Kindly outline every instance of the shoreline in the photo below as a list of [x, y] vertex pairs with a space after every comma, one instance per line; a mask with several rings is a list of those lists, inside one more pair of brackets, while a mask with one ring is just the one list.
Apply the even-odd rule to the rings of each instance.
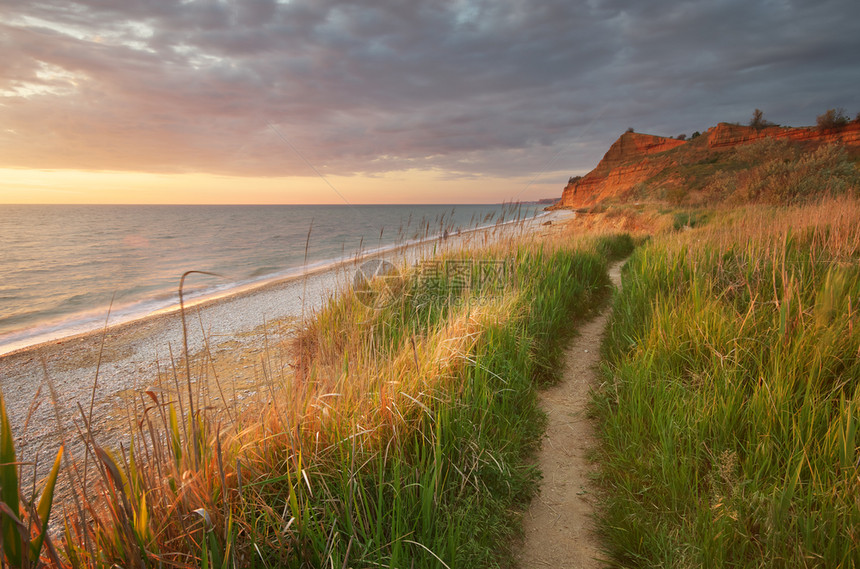
[[[74, 433], [74, 425], [80, 421], [78, 406], [86, 410], [92, 402], [95, 427], [103, 430], [127, 404], [120, 394], [142, 390], [157, 380], [160, 373], [183, 356], [181, 315], [178, 306], [172, 310], [20, 349], [0, 356], [0, 382], [21, 459], [57, 449], [62, 431]], [[204, 349], [229, 354], [234, 350], [238, 355], [252, 353], [267, 341], [268, 325], [295, 326], [333, 297], [348, 283], [357, 264], [372, 258], [382, 258], [401, 265], [445, 250], [482, 245], [508, 236], [536, 234], [545, 223], [570, 218], [570, 214], [550, 212], [536, 217], [466, 231], [443, 238], [439, 237], [399, 245], [383, 250], [373, 250], [332, 265], [327, 265], [223, 295], [186, 305], [186, 314], [189, 352], [193, 357]], [[51, 402], [46, 376], [53, 383], [57, 396], [56, 410]], [[104, 433], [114, 442], [123, 429], [115, 428], [114, 436]], [[40, 392], [42, 401], [34, 400]], [[236, 380], [227, 376], [226, 383]]]
[[[115, 308], [91, 309], [84, 313], [93, 316], [86, 318], [73, 316], [66, 321], [49, 322], [34, 326], [33, 331], [45, 326], [47, 331], [36, 331], [29, 335], [0, 346], [0, 361], [24, 351], [39, 349], [44, 346], [71, 341], [90, 335], [101, 334], [106, 330], [118, 330], [128, 325], [141, 324], [150, 319], [181, 312], [177, 291], [171, 293], [172, 300], [167, 304], [141, 312], [122, 313], [125, 307]], [[186, 309], [205, 306], [255, 292], [343, 267], [373, 257], [401, 253], [412, 248], [443, 241], [443, 235], [435, 235], [422, 238], [404, 241], [356, 252], [349, 256], [317, 260], [304, 265], [286, 268], [276, 273], [253, 280], [241, 280], [190, 293], [192, 297], [184, 302]], [[532, 222], [552, 214], [548, 211], [539, 211], [534, 216], [523, 219], [511, 219], [498, 223], [459, 230], [446, 238], [465, 236], [477, 233], [490, 232], [515, 224]], [[156, 299], [143, 299], [130, 305], [158, 302]], [[8, 332], [8, 336], [22, 333], [27, 329], [17, 332]]]

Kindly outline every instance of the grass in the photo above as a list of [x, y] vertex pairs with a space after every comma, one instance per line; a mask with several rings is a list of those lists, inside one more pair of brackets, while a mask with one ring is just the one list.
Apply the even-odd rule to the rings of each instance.
[[[536, 384], [553, 379], [562, 340], [572, 332], [571, 319], [583, 315], [607, 293], [606, 259], [627, 254], [633, 245], [629, 237], [602, 236], [555, 243], [511, 242], [479, 252], [456, 252], [422, 267], [402, 268], [404, 278], [371, 284], [375, 289], [343, 294], [330, 302], [289, 345], [269, 345], [259, 363], [269, 389], [264, 406], [222, 410], [191, 380], [205, 373], [206, 360], [176, 358], [170, 370], [176, 387], [172, 392], [150, 389], [140, 394], [130, 443], [116, 450], [100, 447], [83, 410], [81, 434], [88, 446], [84, 460], [69, 460], [64, 472], [75, 491], [58, 537], [46, 540], [44, 563], [69, 567], [494, 567], [503, 561], [503, 545], [517, 527], [518, 513], [533, 494], [539, 474], [527, 459], [542, 433], [543, 417], [536, 404]], [[21, 476], [13, 454], [7, 454], [1, 473], [4, 492], [13, 492]], [[6, 539], [1, 557], [14, 565], [17, 558]], [[0, 439], [12, 441], [9, 425], [4, 422]], [[21, 537], [40, 536], [35, 524]], [[11, 516], [1, 518], [7, 536]]]
[[736, 206], [753, 203], [762, 204], [801, 204], [815, 202], [825, 197], [848, 196], [857, 197], [860, 190], [860, 171], [858, 171], [856, 150], [837, 144], [824, 144], [813, 148], [802, 142], [765, 138], [730, 149], [708, 149], [704, 138], [665, 152], [674, 160], [636, 188], [628, 199], [657, 198], [676, 205], [693, 206], [716, 206], [726, 204]]
[[708, 214], [700, 211], [680, 211], [673, 214], [673, 229], [677, 231], [682, 229], [689, 228], [691, 229], [702, 225], [708, 221]]
[[637, 567], [852, 567], [860, 565], [860, 506], [858, 502], [860, 395], [860, 267], [860, 202], [843, 199], [802, 207], [761, 206], [716, 213], [703, 228], [658, 237], [635, 253], [623, 272], [623, 291], [615, 298], [615, 308], [604, 346], [605, 382], [594, 398], [593, 409], [600, 422], [602, 482], [606, 498], [599, 521], [616, 564]]
[[[12, 567], [28, 567], [35, 566], [40, 558], [47, 533], [56, 482], [59, 472], [63, 451], [61, 446], [47, 480], [37, 505], [35, 495], [30, 499], [22, 499], [16, 454], [4, 398], [0, 393], [0, 533], [0, 542], [3, 554], [0, 559], [5, 559]], [[56, 560], [56, 554], [49, 547], [49, 554]]]

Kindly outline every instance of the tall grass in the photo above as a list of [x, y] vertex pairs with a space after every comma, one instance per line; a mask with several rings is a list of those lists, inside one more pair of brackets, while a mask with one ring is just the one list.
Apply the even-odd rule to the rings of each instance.
[[852, 567], [860, 565], [860, 461], [858, 427], [860, 420], [860, 312], [860, 202], [843, 200], [799, 208], [758, 207], [722, 214], [701, 229], [658, 238], [637, 252], [626, 267], [604, 347], [606, 381], [593, 402], [601, 423], [602, 482], [607, 500], [600, 519], [614, 558], [620, 565], [650, 567]]
[[675, 163], [662, 169], [656, 174], [629, 192], [628, 199], [646, 199], [650, 196], [678, 205], [761, 204], [808, 204], [823, 199], [841, 196], [856, 197], [860, 194], [860, 171], [857, 167], [856, 153], [851, 147], [835, 143], [817, 145], [781, 139], [764, 138], [729, 149], [708, 149], [704, 138], [673, 150]]
[[[102, 448], [84, 423], [84, 435], [97, 467], [92, 475], [71, 460], [67, 472], [80, 498], [66, 512], [56, 564], [72, 567], [494, 567], [505, 538], [517, 525], [517, 508], [531, 498], [538, 474], [525, 458], [539, 439], [544, 419], [535, 401], [536, 378], [551, 376], [558, 347], [576, 315], [583, 315], [607, 292], [606, 253], [619, 254], [632, 244], [628, 239], [607, 237], [558, 245], [508, 242], [478, 253], [457, 252], [435, 260], [430, 273], [426, 267], [404, 267], [402, 280], [372, 283], [374, 303], [353, 291], [333, 299], [288, 346], [272, 345], [261, 355], [260, 367], [269, 389], [264, 406], [220, 411], [191, 376], [204, 374], [205, 361], [175, 360], [171, 369], [175, 390], [149, 389], [141, 393], [130, 445], [115, 449]], [[483, 270], [502, 260], [507, 271], [501, 279], [480, 279]], [[6, 463], [10, 477], [17, 467]]]

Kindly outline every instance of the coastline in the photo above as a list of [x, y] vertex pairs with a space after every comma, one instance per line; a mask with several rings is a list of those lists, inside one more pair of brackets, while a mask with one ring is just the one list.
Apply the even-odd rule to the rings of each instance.
[[[23, 458], [56, 448], [62, 438], [61, 431], [74, 432], [74, 422], [80, 419], [79, 407], [88, 412], [92, 401], [94, 426], [109, 443], [116, 443], [124, 432], [122, 411], [130, 404], [121, 394], [139, 392], [158, 381], [159, 374], [181, 359], [183, 337], [180, 311], [174, 309], [89, 332], [20, 349], [0, 356], [0, 382], [18, 447]], [[226, 354], [237, 357], [234, 367], [245, 371], [246, 378], [225, 378], [228, 383], [254, 380], [256, 375], [254, 354], [259, 354], [274, 328], [289, 332], [347, 285], [358, 263], [371, 258], [381, 258], [398, 264], [413, 262], [442, 250], [485, 245], [494, 240], [517, 234], [533, 234], [545, 224], [570, 218], [570, 212], [552, 212], [528, 219], [464, 231], [444, 239], [439, 237], [368, 252], [334, 264], [306, 270], [299, 274], [263, 282], [211, 298], [195, 301], [186, 307], [189, 349], [193, 357], [204, 349], [211, 354]], [[50, 404], [48, 377], [57, 395], [57, 406]]]
[[[106, 325], [113, 329], [132, 323], [142, 322], [152, 317], [180, 311], [177, 289], [175, 285], [167, 295], [145, 298], [94, 308], [56, 320], [48, 320], [40, 324], [28, 325], [21, 329], [0, 333], [0, 359], [44, 345], [70, 340], [92, 334], [101, 334]], [[293, 280], [299, 279], [354, 263], [358, 260], [395, 254], [410, 248], [440, 241], [442, 233], [413, 239], [401, 240], [376, 247], [362, 248], [348, 255], [314, 260], [302, 265], [289, 266], [273, 273], [207, 286], [201, 289], [186, 286], [185, 307], [190, 308], [253, 292]], [[511, 224], [528, 223], [550, 214], [547, 210], [526, 218], [514, 218], [481, 226], [458, 229], [452, 235], [467, 235], [473, 233], [491, 232]], [[225, 277], [212, 273], [204, 273], [221, 278]], [[182, 273], [176, 272], [176, 279]], [[194, 277], [189, 282], [194, 283]]]

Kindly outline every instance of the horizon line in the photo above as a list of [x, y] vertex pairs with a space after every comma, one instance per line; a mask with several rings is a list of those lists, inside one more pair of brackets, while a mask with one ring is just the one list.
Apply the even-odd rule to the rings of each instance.
[[532, 204], [542, 200], [561, 199], [554, 197], [529, 200], [482, 202], [453, 202], [419, 203], [376, 202], [370, 203], [285, 203], [281, 202], [271, 203], [108, 203], [104, 202], [82, 203], [48, 203], [16, 202], [0, 203], [0, 207], [5, 206], [19, 205], [32, 206], [129, 206], [133, 207], [144, 206], [180, 206], [184, 207], [205, 206], [333, 206], [418, 206], [485, 205]]

